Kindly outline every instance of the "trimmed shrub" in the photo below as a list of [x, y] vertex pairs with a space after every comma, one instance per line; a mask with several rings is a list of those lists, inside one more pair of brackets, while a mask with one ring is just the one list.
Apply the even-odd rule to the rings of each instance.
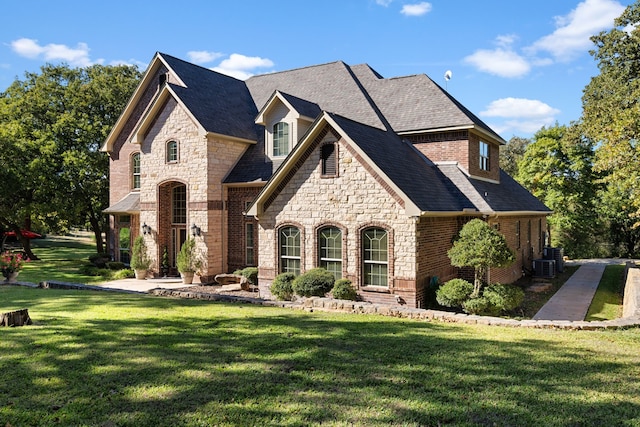
[[277, 299], [281, 300], [290, 301], [293, 297], [294, 293], [293, 289], [292, 284], [296, 277], [294, 273], [282, 273], [276, 276], [270, 287], [271, 292]]
[[334, 275], [330, 272], [323, 268], [314, 268], [297, 277], [293, 282], [293, 290], [296, 294], [304, 297], [317, 296], [322, 297], [332, 289], [335, 281]]
[[246, 278], [253, 285], [257, 285], [258, 279], [257, 280], [258, 272], [258, 268], [256, 267], [247, 267], [243, 269], [236, 270], [233, 274], [240, 275]]
[[487, 297], [483, 296], [481, 297], [471, 298], [463, 302], [462, 307], [464, 311], [469, 314], [484, 315], [493, 315], [497, 314], [498, 310], [492, 304]]
[[450, 307], [455, 307], [459, 308], [462, 307], [464, 302], [469, 299], [474, 290], [474, 286], [466, 280], [460, 279], [452, 279], [441, 286], [436, 292], [436, 300], [441, 306]]
[[113, 280], [117, 280], [129, 278], [134, 278], [135, 274], [133, 270], [129, 269], [121, 269], [112, 273], [112, 278]]
[[122, 262], [118, 262], [114, 261], [112, 262], [108, 262], [106, 263], [106, 267], [111, 270], [121, 270], [125, 268], [125, 264]]
[[89, 261], [95, 266], [99, 268], [104, 268], [106, 267], [106, 263], [110, 261], [110, 255], [106, 253], [95, 253], [97, 254], [93, 254], [88, 257]]
[[349, 279], [342, 278], [336, 281], [333, 287], [332, 292], [333, 297], [337, 299], [348, 300], [355, 301], [357, 298], [357, 294], [356, 290]]
[[488, 299], [488, 300], [496, 309], [497, 313], [509, 311], [514, 309], [521, 305], [524, 299], [524, 291], [517, 286], [505, 284], [496, 283], [487, 286], [483, 292], [483, 297]]

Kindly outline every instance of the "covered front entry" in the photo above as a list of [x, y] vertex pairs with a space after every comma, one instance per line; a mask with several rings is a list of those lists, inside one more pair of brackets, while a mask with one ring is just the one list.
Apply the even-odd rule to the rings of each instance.
[[159, 220], [158, 227], [158, 241], [159, 259], [166, 248], [172, 274], [177, 274], [176, 267], [178, 254], [187, 237], [187, 188], [186, 184], [175, 181], [170, 181], [160, 185], [159, 190], [158, 216]]

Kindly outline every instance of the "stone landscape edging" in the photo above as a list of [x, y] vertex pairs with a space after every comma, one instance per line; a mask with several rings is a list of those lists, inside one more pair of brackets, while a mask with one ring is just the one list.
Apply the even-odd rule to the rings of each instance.
[[[544, 329], [583, 330], [610, 330], [640, 327], [640, 317], [632, 317], [603, 321], [581, 321], [537, 320], [526, 319], [520, 320], [496, 317], [473, 315], [435, 310], [414, 308], [335, 299], [322, 297], [314, 297], [306, 298], [295, 301], [279, 301], [230, 295], [158, 288], [149, 290], [148, 294], [157, 296], [227, 302], [242, 302], [265, 306], [303, 310], [311, 312], [315, 310], [321, 311], [379, 315], [401, 318], [449, 323], [473, 324], [508, 327], [520, 327]], [[49, 281], [42, 282], [38, 285], [26, 282], [17, 282], [12, 284], [32, 287], [83, 290], [94, 290], [136, 293], [140, 292], [113, 289], [90, 285], [62, 282]]]

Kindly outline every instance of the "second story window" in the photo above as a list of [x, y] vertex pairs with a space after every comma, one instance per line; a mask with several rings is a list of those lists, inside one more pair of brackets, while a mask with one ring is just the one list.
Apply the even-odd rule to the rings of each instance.
[[289, 152], [289, 124], [282, 122], [278, 122], [273, 127], [273, 156], [286, 156]]
[[479, 164], [480, 170], [487, 171], [488, 171], [490, 166], [489, 159], [489, 146], [487, 143], [480, 141], [479, 144]]
[[168, 142], [166, 148], [167, 162], [170, 163], [174, 163], [178, 162], [178, 144], [177, 142], [172, 140]]
[[141, 180], [140, 153], [134, 153], [131, 158], [132, 182], [132, 189], [140, 189]]

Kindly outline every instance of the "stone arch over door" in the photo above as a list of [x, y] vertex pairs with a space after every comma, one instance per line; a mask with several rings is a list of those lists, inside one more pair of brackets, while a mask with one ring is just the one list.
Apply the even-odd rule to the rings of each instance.
[[169, 274], [177, 275], [176, 264], [176, 257], [182, 244], [188, 236], [188, 187], [186, 183], [176, 180], [169, 180], [158, 185], [158, 260], [162, 260], [163, 253], [166, 248], [171, 269]]

